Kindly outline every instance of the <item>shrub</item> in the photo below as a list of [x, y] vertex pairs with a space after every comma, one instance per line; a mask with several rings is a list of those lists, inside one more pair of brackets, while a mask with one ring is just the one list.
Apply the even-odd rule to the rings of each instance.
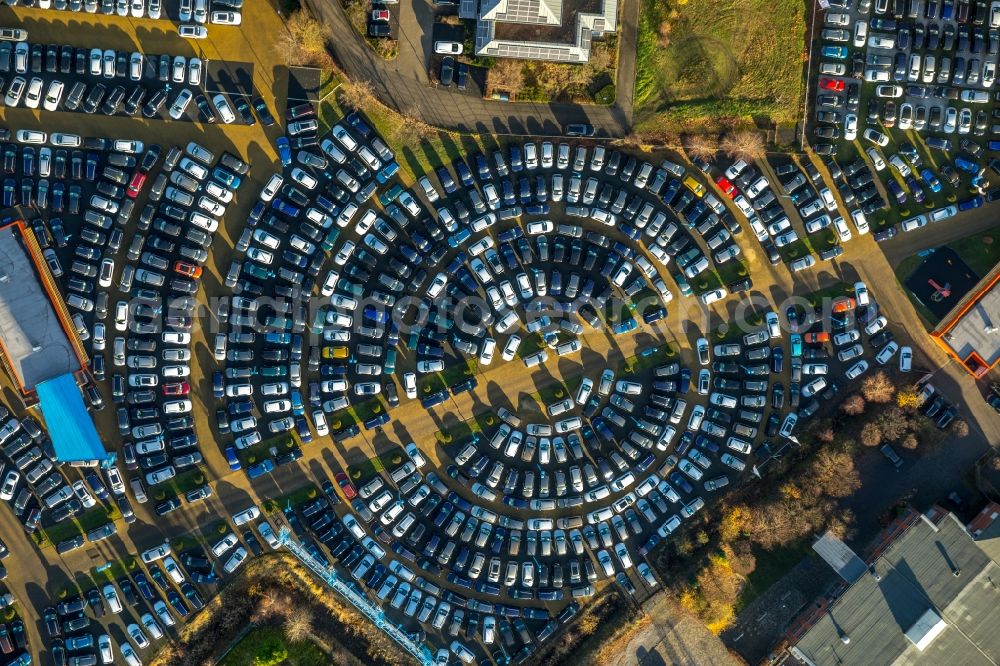
[[402, 456], [398, 455], [394, 455], [391, 460], [392, 464], [394, 465], [398, 465], [402, 463]]
[[351, 478], [356, 480], [361, 478], [361, 471], [356, 469], [352, 470], [350, 474]]
[[860, 439], [863, 445], [870, 447], [875, 447], [882, 443], [882, 434], [881, 430], [877, 424], [873, 422], [869, 422], [863, 426], [860, 435]]
[[967, 422], [963, 419], [955, 419], [950, 426], [950, 432], [961, 439], [969, 435], [969, 427]]
[[314, 499], [318, 496], [318, 492], [316, 488], [315, 487], [311, 488], [307, 491], [307, 497], [310, 499]]
[[887, 403], [893, 400], [895, 393], [895, 387], [888, 375], [884, 370], [880, 370], [874, 374], [867, 377], [863, 382], [861, 388], [861, 392], [867, 402], [880, 403]]
[[216, 532], [221, 535], [223, 535], [227, 533], [229, 529], [228, 523], [223, 521], [218, 524], [216, 528]]
[[594, 101], [598, 104], [606, 105], [610, 105], [614, 103], [616, 98], [616, 89], [614, 84], [609, 84], [597, 92], [594, 97]]

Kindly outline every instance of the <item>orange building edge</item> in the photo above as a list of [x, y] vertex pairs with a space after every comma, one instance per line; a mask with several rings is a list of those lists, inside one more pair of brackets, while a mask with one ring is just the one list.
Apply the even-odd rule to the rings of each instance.
[[[14, 226], [21, 238], [26, 253], [37, 274], [36, 278], [42, 286], [66, 336], [69, 341], [80, 364], [80, 369], [73, 374], [80, 376], [88, 364], [86, 353], [73, 325], [65, 303], [55, 287], [54, 280], [43, 257], [33, 233], [25, 224], [23, 220], [16, 220], [0, 227], [0, 233]], [[3, 356], [3, 364], [16, 383], [23, 396], [28, 397], [35, 395], [35, 391], [26, 389], [21, 378], [8, 361], [10, 356], [0, 337], [0, 350]]]
[[[977, 379], [981, 378], [1000, 364], [1000, 357], [988, 366], [985, 361], [975, 350], [965, 358], [961, 358], [942, 338], [988, 293], [1000, 282], [1000, 265], [992, 270], [993, 276], [991, 280], [987, 275], [988, 282], [976, 291], [976, 293], [963, 304], [958, 307], [958, 311], [948, 318], [933, 331], [930, 335], [933, 341], [949, 356], [958, 361], [967, 372]], [[975, 363], [970, 367], [969, 361], [973, 361]]]

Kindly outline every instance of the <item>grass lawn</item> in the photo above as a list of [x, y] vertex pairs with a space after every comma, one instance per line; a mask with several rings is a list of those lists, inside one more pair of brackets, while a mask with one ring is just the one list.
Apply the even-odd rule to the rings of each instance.
[[245, 666], [249, 665], [274, 666], [280, 664], [286, 666], [325, 666], [331, 662], [331, 657], [325, 653], [313, 641], [288, 642], [280, 629], [273, 627], [259, 627], [251, 630], [220, 662], [218, 666]]
[[730, 284], [746, 277], [750, 276], [749, 270], [745, 263], [739, 259], [735, 259], [716, 267], [719, 278], [724, 284]]
[[[976, 274], [984, 277], [1000, 260], [1000, 230], [990, 230], [960, 239], [946, 245], [957, 253]], [[941, 320], [922, 304], [905, 286], [905, 282], [920, 266], [924, 258], [918, 255], [913, 255], [902, 260], [894, 269], [897, 278], [914, 307], [923, 320], [928, 330], [933, 329]]]
[[622, 373], [630, 375], [635, 375], [643, 373], [647, 369], [661, 365], [676, 357], [676, 352], [669, 343], [663, 343], [646, 350], [626, 359], [622, 367]]
[[798, 544], [772, 550], [755, 549], [753, 554], [756, 559], [756, 569], [746, 578], [746, 584], [736, 604], [736, 612], [738, 613], [772, 585], [791, 570], [795, 565], [812, 552], [808, 542], [802, 542]]
[[270, 456], [270, 449], [273, 447], [278, 449], [279, 453], [294, 448], [296, 444], [295, 440], [290, 434], [286, 433], [266, 440], [238, 452], [238, 456], [245, 466], [253, 464]]
[[846, 283], [837, 283], [808, 295], [805, 297], [814, 307], [820, 307], [825, 299], [830, 298], [830, 299], [846, 295], [854, 295], [853, 286]]
[[427, 374], [423, 375], [417, 380], [418, 396], [425, 396], [445, 388], [446, 386], [440, 375], [436, 373], [432, 374]]
[[296, 507], [309, 501], [319, 496], [319, 490], [315, 484], [309, 484], [288, 494], [275, 498], [266, 500], [263, 505], [264, 511], [271, 513], [281, 510], [290, 505]]
[[475, 433], [480, 433], [498, 427], [499, 419], [491, 412], [480, 412], [469, 419], [455, 424], [435, 433], [436, 440], [442, 444], [464, 443]]
[[32, 538], [39, 547], [45, 547], [54, 545], [66, 539], [71, 538], [103, 525], [109, 522], [113, 522], [123, 517], [115, 504], [107, 506], [96, 506], [72, 519], [66, 520], [60, 523], [41, 528], [32, 534]]
[[450, 387], [474, 376], [478, 371], [478, 360], [474, 358], [468, 359], [461, 363], [446, 367], [440, 375], [445, 386]]
[[360, 404], [352, 406], [350, 409], [357, 421], [364, 423], [385, 411], [386, 406], [380, 397], [375, 397]]
[[665, 133], [708, 127], [719, 128], [719, 121], [727, 117], [737, 117], [747, 121], [767, 119], [779, 125], [793, 126], [801, 114], [805, 56], [805, 4], [798, 0], [642, 0], [638, 34], [635, 101], [638, 132]]
[[995, 229], [961, 239], [948, 244], [976, 274], [982, 277], [989, 273], [1000, 260], [1000, 230]]

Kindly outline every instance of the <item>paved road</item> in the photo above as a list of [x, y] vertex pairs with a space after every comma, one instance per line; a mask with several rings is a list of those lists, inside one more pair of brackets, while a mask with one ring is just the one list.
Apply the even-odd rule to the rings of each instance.
[[429, 86], [426, 54], [430, 52], [432, 18], [427, 15], [427, 4], [420, 1], [401, 4], [399, 57], [387, 62], [374, 53], [353, 29], [346, 16], [339, 0], [306, 0], [305, 4], [326, 27], [330, 36], [329, 44], [340, 67], [353, 79], [371, 81], [378, 98], [396, 110], [416, 110], [424, 121], [435, 126], [467, 133], [508, 135], [559, 136], [567, 123], [590, 123], [596, 127], [600, 136], [624, 137], [631, 128], [639, 0], [622, 0], [619, 43], [618, 103], [609, 107], [563, 103], [544, 104], [529, 102], [508, 103], [482, 99], [473, 95]]
[[[7, 584], [17, 597], [43, 609], [72, 574], [144, 549], [163, 539], [208, 531], [218, 518], [270, 497], [278, 497], [402, 442], [417, 441], [437, 463], [449, 456], [432, 439], [449, 412], [464, 418], [503, 404], [518, 405], [525, 397], [558, 380], [581, 375], [596, 376], [605, 364], [616, 365], [640, 348], [667, 339], [681, 347], [685, 362], [691, 363], [690, 340], [732, 319], [738, 308], [734, 298], [713, 306], [711, 318], [706, 320], [693, 299], [682, 299], [671, 304], [669, 319], [623, 339], [587, 331], [585, 352], [578, 357], [554, 359], [528, 373], [518, 365], [496, 365], [479, 376], [480, 386], [428, 414], [414, 401], [393, 410], [394, 423], [384, 432], [370, 438], [367, 433], [344, 444], [312, 444], [298, 464], [280, 468], [275, 475], [251, 484], [242, 472], [230, 473], [218, 446], [203, 446], [215, 495], [208, 502], [187, 507], [163, 519], [150, 514], [147, 506], [136, 506], [139, 521], [107, 541], [61, 557], [51, 548], [39, 550], [32, 545], [9, 511], [0, 511], [0, 528], [18, 566], [10, 568]], [[222, 294], [221, 278], [230, 260], [231, 247], [257, 189], [271, 172], [274, 161], [273, 138], [258, 128], [234, 127], [210, 131], [195, 123], [164, 124], [121, 118], [110, 119], [78, 114], [46, 114], [20, 109], [7, 111], [5, 125], [115, 137], [133, 136], [166, 144], [198, 140], [218, 150], [225, 148], [248, 157], [254, 166], [250, 182], [234, 204], [208, 262], [203, 293]], [[784, 267], [771, 267], [752, 238], [744, 233], [743, 244], [759, 294], [774, 304], [792, 294], [805, 294], [840, 280], [851, 281], [859, 275], [870, 283], [901, 336], [922, 329], [908, 300], [896, 283], [891, 264], [868, 236], [850, 241], [845, 258], [796, 275], [794, 280]], [[213, 29], [212, 38], [196, 45], [164, 33], [153, 36], [142, 32], [142, 44], [152, 52], [198, 53], [212, 59], [237, 59], [255, 63], [255, 85], [279, 97], [283, 94], [282, 68], [274, 66], [275, 54], [265, 46], [267, 36], [282, 27], [269, 12], [262, 12], [241, 29]], [[929, 474], [945, 463], [949, 474], [959, 469], [982, 442], [1000, 442], [1000, 420], [984, 405], [971, 378], [947, 360], [923, 334], [915, 342], [929, 368], [944, 367], [933, 380], [951, 399], [966, 403], [976, 437], [962, 443], [962, 456], [947, 456], [948, 447], [939, 449], [941, 461], [920, 466]], [[215, 406], [206, 387], [213, 362], [201, 363], [195, 408], [198, 437], [207, 444], [215, 439], [212, 416]], [[103, 16], [102, 46], [125, 49], [139, 42], [137, 30], [128, 20]], [[42, 41], [58, 41], [59, 29], [45, 12], [26, 10], [28, 28]], [[87, 28], [65, 37], [72, 45], [89, 46], [94, 38]], [[32, 611], [22, 605], [33, 646], [41, 644]], [[196, 331], [195, 354], [208, 353], [204, 331]], [[101, 426], [114, 433], [109, 409], [99, 415]], [[11, 10], [3, 7], [0, 17], [15, 25]], [[499, 105], [506, 109], [525, 110], [524, 105]], [[438, 93], [415, 81], [423, 93]], [[626, 10], [636, 2], [625, 2]]]
[[997, 226], [997, 211], [995, 206], [988, 206], [963, 213], [942, 223], [933, 224], [912, 232], [901, 233], [895, 238], [880, 245], [887, 258], [894, 266], [906, 258], [926, 249], [934, 248], [964, 237], [984, 232]]

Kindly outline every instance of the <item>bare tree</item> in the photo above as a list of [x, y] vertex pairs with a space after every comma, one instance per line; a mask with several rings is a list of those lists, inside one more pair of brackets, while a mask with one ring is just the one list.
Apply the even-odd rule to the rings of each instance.
[[298, 607], [290, 612], [285, 622], [284, 627], [285, 634], [290, 642], [299, 642], [306, 639], [312, 634], [313, 620], [313, 616], [311, 610], [307, 607]]
[[762, 135], [757, 130], [739, 130], [728, 134], [722, 139], [721, 149], [729, 156], [736, 159], [742, 159], [748, 162], [764, 158], [766, 154], [766, 146]]
[[719, 149], [719, 144], [717, 138], [713, 136], [702, 134], [684, 135], [682, 142], [685, 150], [692, 159], [709, 160], [713, 159], [716, 155]]
[[840, 406], [841, 411], [848, 416], [858, 416], [864, 413], [866, 405], [865, 399], [860, 394], [852, 394], [846, 398]]
[[290, 15], [286, 23], [287, 30], [280, 32], [277, 39], [279, 49], [291, 65], [326, 67], [332, 65], [332, 61], [326, 48], [326, 34], [322, 24], [314, 18], [306, 11], [300, 9]]
[[351, 80], [343, 84], [339, 90], [339, 97], [342, 102], [349, 107], [356, 110], [365, 108], [377, 101], [374, 91], [374, 87], [371, 81], [367, 79], [361, 80]]
[[515, 96], [524, 88], [523, 62], [515, 59], [498, 59], [487, 75], [486, 95], [501, 91], [505, 91]]
[[864, 397], [868, 402], [877, 403], [887, 403], [893, 400], [895, 393], [895, 386], [885, 371], [881, 370], [867, 377], [862, 383], [861, 392]]
[[395, 132], [395, 137], [398, 143], [405, 146], [415, 144], [426, 138], [434, 132], [434, 128], [423, 121], [416, 106], [410, 106], [400, 111], [400, 122], [398, 127]]
[[970, 430], [967, 422], [963, 419], [954, 419], [950, 427], [951, 433], [960, 438], [968, 436]]
[[882, 434], [881, 430], [877, 424], [873, 422], [869, 422], [863, 426], [860, 435], [860, 440], [863, 445], [870, 447], [877, 447], [882, 441]]
[[916, 434], [911, 432], [904, 437], [901, 442], [902, 447], [907, 450], [916, 450], [919, 445], [919, 439]]

